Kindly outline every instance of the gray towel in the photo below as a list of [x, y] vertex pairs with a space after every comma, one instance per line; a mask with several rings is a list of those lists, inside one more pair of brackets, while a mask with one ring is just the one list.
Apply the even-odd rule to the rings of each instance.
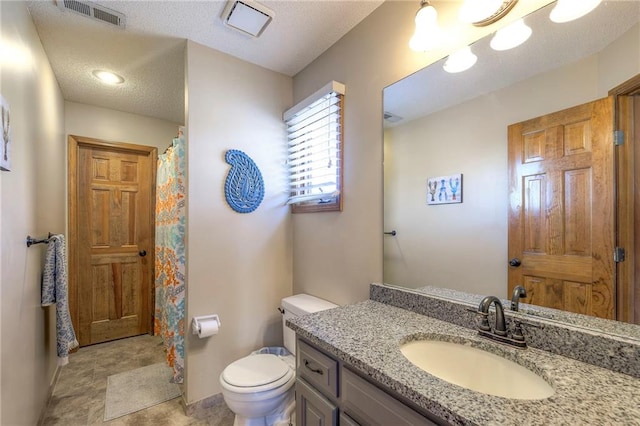
[[42, 306], [47, 306], [56, 303], [56, 324], [58, 364], [62, 366], [68, 364], [68, 359], [69, 351], [78, 346], [70, 315], [68, 303], [68, 284], [66, 268], [65, 239], [62, 234], [50, 236], [45, 257], [45, 263], [42, 282], [42, 291], [41, 300]]

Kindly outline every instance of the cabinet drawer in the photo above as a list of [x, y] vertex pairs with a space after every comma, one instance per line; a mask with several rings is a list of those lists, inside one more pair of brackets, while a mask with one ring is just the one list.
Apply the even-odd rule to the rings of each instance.
[[328, 396], [338, 397], [338, 365], [337, 361], [329, 357], [301, 340], [298, 340], [297, 353], [297, 376], [305, 379], [317, 389]]
[[421, 425], [430, 426], [436, 424], [407, 406], [382, 390], [348, 370], [343, 368], [341, 373], [342, 377], [341, 393], [342, 397], [342, 405], [344, 412], [363, 425], [400, 426], [416, 426]]

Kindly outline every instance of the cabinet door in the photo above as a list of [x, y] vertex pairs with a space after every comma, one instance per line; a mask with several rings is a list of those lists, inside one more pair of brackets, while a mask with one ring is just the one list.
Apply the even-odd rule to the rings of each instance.
[[337, 426], [337, 407], [304, 381], [301, 379], [296, 380], [296, 422], [298, 426]]

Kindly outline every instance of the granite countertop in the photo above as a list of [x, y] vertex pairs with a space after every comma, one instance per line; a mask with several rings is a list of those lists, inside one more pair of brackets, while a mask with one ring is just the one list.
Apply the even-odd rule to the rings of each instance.
[[[530, 347], [525, 350], [508, 347], [480, 337], [475, 331], [426, 316], [371, 300], [287, 320], [290, 328], [328, 353], [341, 359], [365, 375], [394, 391], [428, 411], [452, 424], [461, 425], [640, 425], [640, 379]], [[454, 385], [429, 374], [415, 366], [400, 353], [400, 345], [406, 341], [433, 338], [470, 344], [497, 354], [523, 365], [544, 378], [555, 390], [555, 395], [543, 400], [516, 400], [483, 394]]]

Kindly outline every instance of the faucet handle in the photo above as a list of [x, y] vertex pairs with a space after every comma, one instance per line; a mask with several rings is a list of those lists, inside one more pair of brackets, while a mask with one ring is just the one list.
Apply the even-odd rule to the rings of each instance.
[[484, 312], [476, 312], [479, 316], [478, 327], [480, 330], [487, 331], [491, 332], [491, 328], [489, 324], [489, 314]]
[[514, 340], [522, 342], [526, 341], [525, 340], [522, 331], [521, 323], [519, 320], [515, 319], [513, 320], [514, 324], [514, 327], [511, 338]]

